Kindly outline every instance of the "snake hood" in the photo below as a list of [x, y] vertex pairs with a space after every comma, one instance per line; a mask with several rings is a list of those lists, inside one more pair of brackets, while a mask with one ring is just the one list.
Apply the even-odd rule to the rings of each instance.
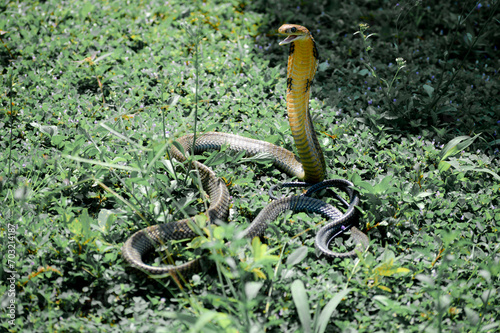
[[309, 101], [312, 83], [318, 64], [318, 51], [314, 40], [309, 30], [302, 26], [293, 24], [284, 24], [279, 28], [279, 32], [288, 36], [279, 45], [290, 45], [287, 69], [287, 91], [286, 95], [287, 103], [287, 111], [291, 130], [300, 159], [303, 167], [304, 173], [300, 178], [310, 183], [316, 183], [324, 180], [326, 173], [326, 166], [322, 151], [317, 138], [309, 111]]

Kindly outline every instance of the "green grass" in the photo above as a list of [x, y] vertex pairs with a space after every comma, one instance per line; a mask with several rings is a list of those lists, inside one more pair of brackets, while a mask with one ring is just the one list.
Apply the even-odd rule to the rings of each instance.
[[[3, 85], [0, 118], [0, 181], [2, 254], [1, 283], [2, 328], [12, 332], [198, 332], [338, 332], [495, 332], [499, 326], [499, 170], [499, 22], [498, 1], [422, 3], [418, 1], [305, 1], [245, 2], [232, 1], [185, 4], [181, 1], [79, 2], [43, 1], [0, 4], [0, 69]], [[286, 214], [270, 225], [262, 239], [233, 241], [228, 249], [223, 244], [246, 226], [269, 201], [267, 188], [290, 178], [274, 169], [266, 158], [248, 159], [224, 151], [205, 154], [205, 161], [227, 182], [232, 198], [230, 219], [191, 243], [171, 244], [175, 261], [210, 253], [213, 267], [183, 283], [168, 277], [159, 281], [126, 266], [119, 252], [123, 243], [133, 232], [152, 224], [174, 221], [203, 211], [205, 203], [195, 180], [184, 166], [166, 159], [170, 143], [182, 134], [215, 130], [262, 139], [293, 150], [294, 146], [285, 112], [286, 61], [288, 49], [278, 46], [277, 28], [284, 22], [301, 24], [310, 29], [318, 43], [321, 61], [312, 90], [311, 110], [327, 162], [329, 178], [342, 177], [353, 181], [363, 197], [361, 225], [372, 241], [369, 250], [355, 259], [328, 261], [315, 255], [314, 236], [323, 219], [305, 214]], [[334, 246], [346, 250], [340, 239]]]

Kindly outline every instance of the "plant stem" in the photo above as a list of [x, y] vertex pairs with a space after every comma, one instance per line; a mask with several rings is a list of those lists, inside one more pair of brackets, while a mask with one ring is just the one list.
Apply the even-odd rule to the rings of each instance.
[[11, 155], [12, 151], [13, 133], [13, 122], [14, 118], [13, 107], [13, 97], [12, 99], [13, 93], [13, 82], [12, 73], [10, 70], [9, 76], [9, 80], [10, 106], [10, 136], [9, 145], [8, 166], [8, 176], [10, 176], [11, 172]]
[[192, 146], [192, 155], [194, 155], [194, 150], [196, 141], [197, 127], [198, 104], [198, 95], [199, 83], [199, 79], [198, 46], [199, 41], [198, 34], [198, 26], [195, 33], [195, 71], [196, 75], [195, 86], [195, 102], [194, 123], [193, 143]]
[[162, 103], [161, 104], [160, 109], [162, 117], [163, 135], [165, 143], [166, 141], [167, 143], [166, 130], [165, 118], [165, 114], [166, 106], [165, 108], [164, 89], [165, 86], [164, 86], [163, 82], [159, 83], [161, 84], [160, 90], [161, 98]]

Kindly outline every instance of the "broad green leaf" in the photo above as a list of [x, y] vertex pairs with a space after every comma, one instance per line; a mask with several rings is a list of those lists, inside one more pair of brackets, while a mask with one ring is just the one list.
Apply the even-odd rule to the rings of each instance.
[[460, 238], [460, 233], [456, 231], [449, 231], [440, 229], [436, 229], [438, 235], [439, 234], [443, 242], [445, 248], [446, 248], [451, 244], [455, 242], [456, 240]]
[[422, 192], [418, 193], [415, 197], [418, 198], [424, 198], [430, 196], [434, 194], [434, 192]]
[[295, 280], [291, 286], [291, 291], [294, 302], [296, 306], [300, 321], [304, 332], [311, 332], [311, 321], [309, 304], [307, 294], [303, 282], [300, 280]]
[[496, 289], [491, 289], [487, 290], [484, 290], [481, 296], [481, 300], [482, 300], [484, 304], [487, 304], [490, 297], [492, 297], [494, 298], [496, 294]]
[[308, 248], [305, 246], [301, 246], [293, 252], [288, 256], [286, 264], [291, 266], [295, 265], [299, 263], [306, 257], [308, 252]]
[[268, 153], [262, 152], [264, 153], [259, 153], [253, 156], [246, 158], [241, 159], [241, 162], [244, 163], [253, 162], [257, 163], [266, 164], [273, 162], [275, 159], [276, 158], [272, 155]]
[[82, 225], [79, 220], [73, 217], [70, 220], [67, 215], [66, 218], [69, 219], [69, 223], [67, 225], [68, 228], [72, 233], [77, 235], [80, 236], [83, 234], [83, 229]]
[[214, 238], [217, 239], [222, 240], [224, 237], [225, 233], [225, 229], [223, 227], [219, 226], [218, 226], [214, 228], [212, 232]]
[[180, 152], [183, 156], [186, 156], [186, 153], [183, 146], [176, 141], [174, 141], [173, 144]]
[[387, 297], [382, 295], [375, 295], [372, 299], [377, 302], [379, 302], [382, 306], [387, 307], [389, 305], [390, 301], [391, 300]]
[[489, 284], [491, 280], [491, 273], [486, 270], [479, 270], [478, 275], [479, 275], [485, 279]]
[[252, 241], [252, 250], [254, 258], [256, 263], [263, 264], [266, 262], [275, 262], [279, 260], [279, 256], [269, 254], [268, 247], [266, 244], [262, 244], [259, 237], [254, 237]]
[[81, 7], [80, 11], [80, 15], [83, 17], [85, 17], [94, 9], [94, 5], [92, 3], [88, 2], [87, 2]]
[[51, 139], [52, 144], [57, 146], [62, 147], [63, 145], [62, 143], [68, 138], [64, 135], [53, 135]]
[[49, 125], [41, 125], [35, 122], [33, 122], [29, 124], [32, 125], [34, 127], [39, 129], [39, 131], [50, 136], [54, 136], [58, 134], [59, 131], [57, 126]]
[[354, 184], [360, 188], [365, 189], [368, 193], [373, 194], [377, 193], [376, 192], [375, 187], [373, 186], [369, 183], [365, 181], [360, 181]]
[[370, 71], [367, 69], [363, 69], [359, 71], [358, 74], [362, 76], [365, 76], [370, 74]]
[[318, 71], [320, 72], [324, 71], [329, 68], [330, 65], [329, 64], [326, 60], [325, 62], [320, 63], [318, 67]]
[[463, 38], [466, 44], [467, 45], [471, 45], [473, 41], [473, 37], [471, 33], [467, 33], [465, 34], [464, 34]]
[[451, 156], [455, 155], [461, 151], [466, 148], [475, 141], [475, 139], [482, 133], [480, 133], [471, 138], [472, 137], [466, 136], [460, 136], [453, 139], [451, 141], [447, 143], [443, 149], [440, 154], [440, 160], [442, 161]]
[[351, 290], [349, 287], [338, 292], [328, 303], [323, 309], [320, 316], [318, 321], [318, 325], [315, 329], [315, 333], [324, 333], [332, 315], [332, 314], [338, 305], [347, 295]]
[[450, 295], [444, 294], [445, 295], [440, 295], [437, 301], [437, 303], [438, 311], [442, 312], [447, 310], [451, 302], [451, 298]]
[[243, 178], [244, 177], [236, 179], [235, 179], [231, 182], [236, 185], [247, 186], [247, 185], [252, 183], [253, 181], [253, 179], [249, 178]]
[[[499, 321], [495, 322], [482, 326], [481, 331], [484, 332], [492, 332], [497, 331], [498, 333], [498, 329], [497, 329], [500, 325]], [[497, 330], [494, 330], [495, 329]]]
[[98, 226], [99, 226], [98, 230], [104, 234], [107, 234], [110, 229], [112, 224], [116, 219], [115, 211], [106, 209], [101, 209], [98, 216]]
[[431, 86], [424, 84], [423, 87], [426, 92], [430, 98], [431, 97], [432, 97], [434, 90], [435, 89]]
[[383, 194], [391, 185], [391, 181], [393, 178], [393, 176], [391, 175], [387, 175], [387, 176], [383, 178], [381, 182], [374, 187], [374, 192], [377, 194]]
[[461, 165], [460, 166], [459, 161], [449, 161], [448, 164], [452, 166], [455, 170], [462, 172], [471, 171], [479, 172], [483, 172], [491, 174], [495, 179], [500, 180], [500, 176], [492, 170], [484, 168], [476, 168], [475, 166], [467, 165]]
[[220, 123], [214, 122], [216, 123], [212, 123], [207, 126], [204, 132], [205, 133], [213, 131], [219, 128], [220, 127]]
[[86, 208], [84, 208], [78, 220], [79, 220], [82, 226], [82, 232], [83, 234], [86, 238], [90, 238], [91, 236], [91, 230], [90, 232], [91, 226], [91, 221], [92, 219], [88, 213], [88, 209]]
[[261, 282], [254, 282], [253, 281], [245, 283], [245, 292], [246, 296], [249, 301], [255, 298], [263, 285], [263, 283]]
[[90, 239], [92, 237], [91, 228], [91, 222], [92, 218], [89, 216], [87, 208], [83, 208], [82, 212], [78, 218], [72, 219], [72, 220], [68, 226], [71, 232], [72, 232], [78, 236], [82, 237], [86, 240]]
[[430, 286], [434, 286], [435, 284], [434, 280], [428, 276], [426, 275], [421, 274], [417, 274], [415, 277], [416, 279], [429, 285]]
[[450, 163], [444, 161], [440, 161], [438, 165], [438, 170], [441, 172], [443, 172], [447, 170], [451, 167]]
[[[207, 242], [207, 238], [203, 236], [199, 236], [194, 238], [188, 243], [188, 247], [193, 249], [200, 248], [203, 244]], [[206, 230], [205, 228], [204, 231], [208, 232], [207, 228]]]
[[199, 214], [195, 216], [194, 215], [194, 219], [196, 223], [196, 225], [200, 228], [204, 228], [206, 226], [208, 218], [207, 218], [205, 214]]
[[378, 275], [383, 276], [391, 276], [398, 273], [406, 273], [410, 272], [410, 270], [406, 268], [398, 267], [394, 267], [392, 259], [390, 262], [380, 264], [375, 270], [377, 271]]
[[21, 186], [14, 191], [14, 197], [16, 200], [23, 201], [29, 200], [33, 195], [34, 193], [32, 189], [28, 186], [23, 186], [25, 185]]
[[262, 244], [259, 237], [254, 237], [252, 240], [252, 246], [253, 254], [256, 261], [264, 255], [267, 248], [268, 247], [264, 244]]

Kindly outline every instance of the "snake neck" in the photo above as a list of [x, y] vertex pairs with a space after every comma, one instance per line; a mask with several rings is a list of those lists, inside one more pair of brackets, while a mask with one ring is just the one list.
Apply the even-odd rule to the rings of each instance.
[[290, 126], [295, 143], [304, 171], [304, 181], [314, 183], [324, 180], [326, 172], [326, 166], [323, 154], [315, 132], [309, 111], [309, 101], [312, 81], [314, 77], [318, 64], [318, 54], [314, 39], [310, 35], [310, 38], [295, 41], [290, 44], [290, 52], [288, 60], [287, 74], [287, 108]]

